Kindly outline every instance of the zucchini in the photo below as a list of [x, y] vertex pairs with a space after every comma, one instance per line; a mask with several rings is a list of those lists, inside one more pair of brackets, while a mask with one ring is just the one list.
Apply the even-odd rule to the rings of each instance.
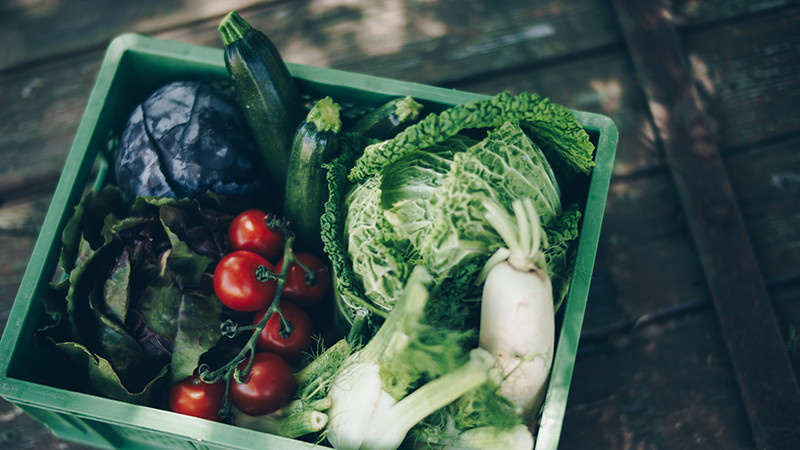
[[322, 165], [328, 163], [338, 154], [338, 148], [341, 125], [340, 107], [329, 97], [325, 97], [314, 104], [307, 116], [297, 129], [292, 143], [284, 201], [284, 215], [296, 237], [295, 243], [299, 249], [321, 255], [322, 251], [321, 228], [320, 219], [324, 211], [324, 206], [328, 199], [327, 171]]
[[286, 182], [287, 166], [293, 137], [298, 125], [303, 119], [303, 104], [297, 87], [276, 47], [264, 33], [254, 28], [233, 10], [221, 21], [218, 30], [225, 48], [224, 55], [225, 63], [249, 126], [260, 152], [266, 174], [266, 183], [277, 199], [282, 198]]
[[352, 127], [350, 131], [356, 132], [366, 137], [381, 140], [389, 139], [418, 120], [423, 106], [410, 96], [393, 99], [368, 113], [359, 119]]

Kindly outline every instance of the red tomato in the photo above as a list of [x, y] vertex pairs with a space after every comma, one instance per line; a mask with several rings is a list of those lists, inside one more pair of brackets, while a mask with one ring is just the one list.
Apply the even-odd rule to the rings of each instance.
[[251, 312], [264, 308], [272, 302], [275, 293], [277, 281], [273, 279], [265, 281], [258, 280], [257, 271], [266, 269], [275, 274], [275, 267], [265, 258], [253, 252], [241, 250], [226, 255], [217, 265], [214, 275], [214, 289], [217, 296], [224, 305], [236, 311]]
[[[281, 324], [280, 316], [275, 313], [269, 318], [257, 341], [257, 347], [262, 350], [274, 352], [288, 359], [294, 359], [299, 357], [310, 347], [312, 340], [312, 321], [306, 312], [298, 306], [288, 300], [281, 300], [280, 308], [285, 317], [293, 327], [291, 334], [285, 338], [280, 336]], [[269, 308], [265, 308], [254, 315], [253, 324], [260, 322]]]
[[[317, 304], [326, 294], [331, 281], [330, 273], [327, 266], [316, 256], [310, 253], [299, 252], [294, 255], [298, 261], [308, 269], [307, 271], [295, 262], [291, 265], [288, 271], [286, 280], [282, 292], [282, 299], [288, 299], [293, 301], [303, 307], [308, 307]], [[283, 264], [283, 258], [276, 264], [275, 271], [281, 272]]]
[[223, 421], [219, 413], [223, 405], [223, 400], [225, 389], [225, 384], [220, 381], [213, 383], [207, 383], [202, 381], [196, 376], [190, 376], [180, 381], [173, 385], [169, 392], [168, 401], [170, 410], [175, 412], [216, 421]]
[[[256, 416], [272, 413], [288, 403], [293, 396], [296, 385], [293, 373], [287, 361], [279, 355], [271, 352], [257, 352], [253, 357], [253, 362], [249, 374], [244, 378], [247, 382], [241, 383], [234, 381], [230, 384], [230, 396], [233, 403], [237, 408], [246, 414]], [[242, 370], [246, 367], [247, 359], [238, 367]]]
[[228, 229], [228, 238], [231, 251], [242, 250], [247, 250], [258, 254], [270, 260], [274, 260], [282, 253], [284, 246], [284, 239], [282, 231], [276, 226], [269, 223], [270, 216], [262, 210], [253, 209], [242, 212], [234, 218]]

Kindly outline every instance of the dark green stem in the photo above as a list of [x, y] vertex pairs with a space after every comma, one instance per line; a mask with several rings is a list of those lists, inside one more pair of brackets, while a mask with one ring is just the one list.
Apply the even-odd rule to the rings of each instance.
[[227, 46], [243, 38], [246, 33], [253, 27], [246, 21], [235, 11], [231, 11], [221, 22], [218, 28], [218, 31], [221, 37], [223, 45]]

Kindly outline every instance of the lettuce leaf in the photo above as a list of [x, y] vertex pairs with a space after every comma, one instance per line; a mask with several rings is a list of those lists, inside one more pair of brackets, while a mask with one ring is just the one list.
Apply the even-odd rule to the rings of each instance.
[[60, 262], [66, 279], [48, 291], [46, 309], [54, 313], [52, 322], [37, 331], [45, 342], [51, 342], [82, 370], [95, 391], [110, 397], [127, 401], [146, 402], [155, 395], [152, 391], [161, 378], [173, 383], [192, 374], [201, 356], [220, 339], [221, 304], [213, 294], [209, 272], [222, 254], [223, 234], [232, 217], [215, 196], [203, 196], [194, 200], [139, 197], [130, 207], [124, 204], [118, 187], [107, 186], [84, 195], [65, 227]]

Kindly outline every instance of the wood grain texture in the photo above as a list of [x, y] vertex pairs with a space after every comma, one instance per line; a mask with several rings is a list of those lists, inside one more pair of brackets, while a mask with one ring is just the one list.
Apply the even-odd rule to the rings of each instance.
[[81, 0], [33, 2], [13, 0], [0, 4], [0, 27], [3, 31], [4, 44], [0, 49], [0, 72], [33, 64], [38, 64], [93, 49], [103, 50], [113, 37], [124, 32], [155, 33], [161, 30], [178, 27], [211, 17], [220, 17], [230, 10], [248, 8], [258, 4], [266, 4], [270, 1], [230, 0], [223, 2], [211, 0], [194, 0], [189, 3], [173, 0], [141, 0], [134, 2], [107, 2], [91, 0]]
[[751, 18], [753, 15], [767, 11], [772, 11], [786, 7], [799, 5], [800, 1], [796, 0], [678, 0], [673, 2], [672, 10], [677, 24], [683, 28], [702, 27], [725, 21], [731, 21]]
[[709, 309], [705, 312], [690, 314], [621, 334], [606, 340], [581, 343], [562, 434], [561, 445], [566, 449], [602, 448], [615, 449], [750, 448], [755, 446], [750, 435], [738, 390], [713, 311]]
[[715, 141], [710, 129], [706, 111], [698, 100], [675, 29], [669, 18], [668, 2], [640, 3], [624, 0], [616, 0], [614, 4], [633, 59], [646, 93], [659, 136], [663, 142], [667, 163], [673, 176], [702, 265], [705, 276], [728, 347], [756, 443], [760, 448], [786, 448], [800, 441], [800, 390], [787, 356], [766, 288]]
[[45, 177], [56, 178], [60, 173], [84, 110], [102, 58], [102, 52], [98, 51], [65, 60], [60, 60], [11, 73], [0, 73], [0, 104], [5, 105], [0, 110], [0, 155], [4, 162], [0, 169], [0, 197], [21, 184], [35, 185], [36, 180]]
[[[463, 78], [480, 76], [494, 72], [501, 73], [510, 67], [534, 64], [538, 61], [586, 53], [621, 40], [608, 4], [592, 0], [575, 0], [566, 5], [553, 1], [532, 3], [524, 0], [504, 0], [500, 3], [486, 0], [444, 0], [433, 2], [382, 0], [370, 2], [350, 2], [327, 0], [289, 2], [243, 13], [244, 18], [271, 37], [287, 61], [357, 71], [374, 75], [438, 85]], [[219, 47], [220, 43], [216, 33], [217, 20], [209, 20], [190, 27], [157, 34], [161, 37]]]
[[724, 160], [726, 169], [750, 238], [753, 244], [759, 265], [767, 278], [800, 278], [800, 151], [800, 134], [791, 138], [768, 144], [760, 145], [750, 150], [729, 155]]
[[735, 148], [762, 141], [783, 138], [800, 130], [800, 115], [794, 113], [800, 101], [800, 79], [796, 76], [800, 68], [800, 32], [800, 6], [777, 11], [760, 14], [747, 21], [736, 21], [709, 28], [687, 32], [682, 40], [697, 88], [713, 116], [720, 147]]

